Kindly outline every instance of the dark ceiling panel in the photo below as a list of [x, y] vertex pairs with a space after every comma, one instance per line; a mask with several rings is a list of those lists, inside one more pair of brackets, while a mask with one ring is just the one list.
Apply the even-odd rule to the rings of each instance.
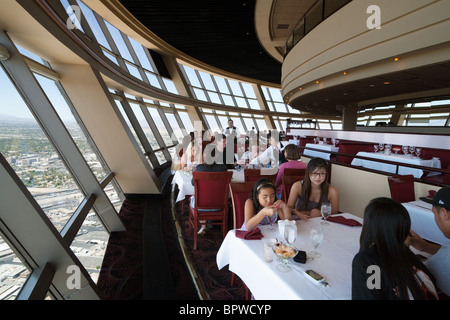
[[233, 0], [222, 1], [214, 0], [172, 0], [168, 1], [154, 0], [149, 1], [129, 0], [121, 0], [122, 5], [152, 32], [177, 49], [194, 58], [217, 68], [243, 76], [277, 84], [281, 83], [281, 64], [269, 55], [266, 52], [260, 44], [255, 33], [254, 16], [255, 0], [243, 0], [239, 1]]

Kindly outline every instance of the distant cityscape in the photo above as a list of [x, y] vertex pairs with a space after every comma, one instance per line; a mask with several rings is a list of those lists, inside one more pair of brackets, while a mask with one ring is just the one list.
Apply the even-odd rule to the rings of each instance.
[[[23, 182], [58, 231], [62, 229], [84, 198], [83, 194], [66, 168], [43, 131], [35, 121], [0, 114], [0, 152]], [[71, 245], [72, 250], [90, 274], [94, 282], [97, 281], [109, 236], [94, 212], [91, 211], [85, 221]], [[0, 300], [12, 300], [16, 297], [30, 272], [0, 235]], [[80, 128], [76, 125], [72, 126], [66, 125], [73, 138], [95, 176], [100, 181], [106, 174], [95, 153], [93, 153]], [[105, 188], [105, 192], [118, 212], [121, 202], [113, 187], [110, 185]]]

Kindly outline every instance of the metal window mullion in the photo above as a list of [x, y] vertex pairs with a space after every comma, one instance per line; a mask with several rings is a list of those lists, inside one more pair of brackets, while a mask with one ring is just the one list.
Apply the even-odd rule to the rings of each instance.
[[[167, 132], [168, 132], [169, 136], [174, 144], [176, 144], [178, 141], [175, 136], [174, 133], [173, 129], [165, 114], [164, 110], [160, 107], [157, 107], [156, 109], [165, 127]], [[144, 110], [149, 110], [146, 108], [148, 108], [145, 103], [141, 97], [138, 97], [137, 100], [140, 102], [141, 108], [142, 106], [146, 109]]]
[[47, 263], [42, 266], [32, 271], [27, 280], [24, 284], [16, 298], [16, 300], [44, 300], [50, 288], [53, 278], [55, 271], [52, 265]]
[[[0, 185], [2, 189], [0, 193], [0, 217], [2, 230], [7, 229], [8, 242], [17, 253], [33, 271], [49, 263], [53, 265], [55, 271], [52, 282], [51, 294], [58, 298], [62, 298], [75, 294], [83, 299], [98, 299], [101, 294], [86, 270], [51, 222], [32, 195], [2, 155], [0, 153]], [[80, 268], [80, 281], [82, 285], [80, 289], [68, 289], [67, 284], [67, 268], [74, 265]]]
[[[140, 107], [146, 120], [149, 125], [152, 132], [156, 139], [159, 146], [163, 149], [163, 153], [166, 158], [167, 159], [171, 159], [170, 154], [167, 149], [166, 145], [156, 125], [152, 118], [148, 109], [148, 107], [141, 103], [140, 102]], [[159, 164], [158, 167], [160, 166]]]
[[94, 15], [100, 27], [100, 28], [104, 35], [107, 41], [111, 48], [111, 51], [115, 54], [120, 67], [126, 71], [128, 74], [129, 72], [123, 57], [122, 57], [118, 48], [106, 25], [102, 17], [100, 17], [97, 13], [93, 12]]
[[131, 56], [134, 61], [134, 63], [138, 70], [140, 75], [141, 75], [142, 80], [148, 84], [150, 84], [150, 83], [145, 73], [137, 55], [132, 45], [131, 44], [129, 39], [127, 35], [122, 32], [120, 32], [120, 33], [129, 52]]
[[116, 94], [121, 97], [120, 102], [133, 128], [145, 151], [145, 155], [148, 157], [153, 167], [156, 168], [160, 166], [159, 162], [139, 122], [123, 92], [116, 91]]
[[[79, 21], [83, 30], [83, 31], [79, 30], [75, 30], [73, 31], [83, 33], [91, 40], [89, 43], [89, 47], [94, 51], [99, 54], [103, 55], [102, 49], [99, 43], [98, 42], [96, 37], [92, 30], [91, 26], [89, 25], [88, 20], [85, 16], [83, 11], [82, 11], [80, 7], [80, 11], [81, 17]], [[77, 2], [74, 0], [68, 0], [69, 4], [73, 6], [77, 6], [79, 7]], [[84, 37], [80, 37], [81, 39]], [[66, 9], [68, 8], [63, 8]]]
[[76, 210], [72, 215], [69, 220], [64, 226], [60, 233], [69, 246], [70, 245], [80, 229], [87, 215], [91, 210], [96, 199], [95, 195], [91, 194], [83, 200]]
[[0, 32], [0, 43], [6, 46], [12, 57], [9, 60], [2, 62], [8, 74], [13, 78], [19, 92], [42, 127], [55, 148], [84, 194], [97, 194], [97, 200], [95, 204], [95, 208], [100, 220], [108, 231], [117, 231], [126, 230], [115, 209], [100, 186], [95, 176], [72, 138], [45, 94], [34, 76], [29, 69], [21, 55], [5, 32]]

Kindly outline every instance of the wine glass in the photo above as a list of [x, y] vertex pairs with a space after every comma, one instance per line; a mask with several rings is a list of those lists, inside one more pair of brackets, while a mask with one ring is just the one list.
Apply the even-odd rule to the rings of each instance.
[[268, 216], [268, 221], [269, 219], [270, 226], [268, 230], [271, 231], [275, 231], [275, 227], [274, 229], [273, 223], [277, 220], [278, 214], [277, 212], [273, 212], [275, 213], [272, 216]]
[[378, 151], [378, 145], [374, 145], [373, 148], [374, 146], [374, 152], [377, 153]]
[[417, 147], [415, 151], [418, 158], [419, 157], [420, 159], [421, 152], [421, 148]]
[[[331, 208], [331, 203], [325, 201], [325, 202], [322, 203], [321, 208], [321, 214], [324, 220], [326, 220], [331, 214], [332, 206]], [[324, 225], [329, 225], [329, 223], [325, 221], [322, 221], [321, 224]]]
[[415, 146], [409, 146], [409, 151], [411, 154], [411, 156], [412, 158], [415, 152], [415, 148], [416, 150]]
[[404, 155], [407, 155], [408, 153], [408, 146], [404, 145], [403, 144], [402, 148]]
[[392, 146], [391, 144], [387, 144], [385, 145], [385, 149], [386, 149], [388, 154], [390, 154], [390, 153]]
[[314, 248], [314, 251], [309, 252], [308, 255], [311, 259], [321, 258], [320, 257], [321, 255], [317, 251], [318, 246], [323, 243], [323, 233], [321, 228], [313, 227], [310, 232], [310, 241]]
[[379, 143], [379, 148], [380, 152], [383, 152], [384, 148], [384, 144], [383, 143]]
[[297, 237], [297, 229], [296, 225], [290, 224], [286, 224], [285, 226], [284, 233], [284, 237], [288, 244], [291, 245], [294, 243]]

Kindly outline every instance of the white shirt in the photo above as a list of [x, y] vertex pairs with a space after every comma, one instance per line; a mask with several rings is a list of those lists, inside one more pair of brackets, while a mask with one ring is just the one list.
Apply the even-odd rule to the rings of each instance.
[[228, 127], [224, 129], [223, 134], [227, 135], [227, 136], [231, 134], [236, 134], [236, 137], [240, 137], [240, 133], [238, 128], [234, 127]]
[[278, 156], [273, 156], [275, 155], [274, 151], [278, 153], [278, 151], [283, 152], [281, 143], [277, 143], [279, 144], [276, 146], [277, 151], [273, 150], [276, 149], [272, 145], [268, 147], [265, 151], [251, 161], [250, 164], [254, 165], [258, 164], [258, 162], [264, 163], [271, 162], [275, 162], [277, 167], [278, 165], [279, 167], [279, 159], [278, 154], [276, 155]]
[[436, 254], [435, 254], [428, 260], [424, 263], [425, 265], [433, 275], [436, 280], [436, 286], [443, 292], [448, 296], [450, 296], [450, 245], [447, 244], [442, 246]]

